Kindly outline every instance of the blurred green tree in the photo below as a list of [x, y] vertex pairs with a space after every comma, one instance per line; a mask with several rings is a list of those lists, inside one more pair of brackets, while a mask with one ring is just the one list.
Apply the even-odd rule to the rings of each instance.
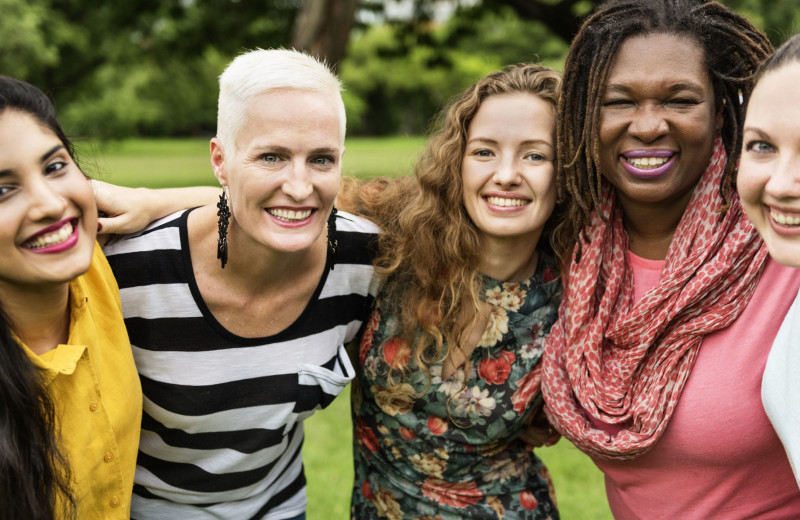
[[[595, 2], [591, 0], [266, 0], [258, 2], [235, 0], [131, 0], [124, 2], [97, 2], [93, 0], [0, 0], [0, 72], [27, 80], [52, 93], [68, 132], [110, 138], [137, 135], [210, 135], [215, 131], [216, 78], [230, 58], [248, 48], [285, 46], [306, 49], [339, 67], [344, 79], [352, 131], [371, 134], [419, 133], [438, 106], [454, 93], [484, 73], [511, 62], [537, 60], [559, 67], [568, 43]], [[800, 0], [722, 0], [749, 17], [778, 44], [800, 28]], [[409, 7], [402, 16], [391, 16], [390, 11], [403, 2]]]

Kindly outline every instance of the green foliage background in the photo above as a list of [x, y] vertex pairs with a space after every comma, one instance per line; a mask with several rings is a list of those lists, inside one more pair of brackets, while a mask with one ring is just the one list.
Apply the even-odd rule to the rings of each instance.
[[[217, 78], [228, 62], [245, 49], [288, 46], [300, 0], [267, 0], [253, 3], [239, 0], [134, 0], [127, 2], [97, 2], [93, 0], [0, 0], [0, 72], [32, 82], [52, 94], [68, 134], [110, 139], [143, 136], [209, 136], [215, 132]], [[352, 32], [347, 56], [338, 67], [346, 86], [345, 98], [351, 135], [422, 134], [431, 117], [446, 100], [488, 72], [516, 62], [539, 61], [560, 70], [568, 45], [540, 21], [520, 18], [505, 0], [483, 0], [476, 2], [449, 1], [461, 6], [445, 23], [434, 23], [429, 15], [434, 0], [415, 0], [418, 15], [407, 19], [358, 24]], [[776, 45], [800, 28], [800, 0], [723, 0], [766, 30]], [[362, 0], [362, 11], [381, 12], [384, 0]], [[594, 2], [585, 0], [572, 7], [573, 14], [586, 15]], [[566, 0], [539, 0], [544, 3], [557, 4]]]

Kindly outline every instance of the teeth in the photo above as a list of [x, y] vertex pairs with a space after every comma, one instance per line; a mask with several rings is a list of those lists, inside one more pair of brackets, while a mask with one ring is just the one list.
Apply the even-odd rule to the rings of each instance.
[[38, 249], [42, 248], [63, 242], [73, 234], [73, 225], [71, 221], [69, 221], [63, 226], [57, 230], [47, 234], [41, 235], [32, 240], [25, 243], [24, 246], [30, 249]]
[[654, 157], [643, 157], [641, 158], [628, 158], [629, 163], [638, 168], [654, 168], [662, 165], [666, 163], [670, 158]]
[[529, 203], [526, 199], [511, 198], [491, 197], [487, 197], [487, 203], [494, 205], [504, 207], [523, 206]]
[[281, 220], [288, 221], [298, 221], [303, 220], [307, 218], [311, 215], [312, 211], [311, 209], [297, 210], [293, 210], [281, 209], [278, 208], [274, 209], [268, 209], [267, 211], [272, 215], [277, 218]]
[[779, 214], [773, 211], [770, 211], [770, 217], [777, 223], [781, 225], [790, 226], [800, 226], [800, 216], [794, 217], [782, 214]]

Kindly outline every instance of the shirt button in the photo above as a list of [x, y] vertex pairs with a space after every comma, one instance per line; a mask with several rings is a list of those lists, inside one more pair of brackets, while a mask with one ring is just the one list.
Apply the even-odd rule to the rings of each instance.
[[104, 458], [103, 458], [105, 462], [110, 462], [112, 461], [114, 456], [112, 452], [111, 453], [110, 451], [105, 453]]
[[118, 496], [113, 496], [110, 501], [111, 508], [112, 507], [118, 507], [120, 504], [120, 500]]
[[92, 401], [89, 406], [90, 411], [94, 412], [98, 410], [99, 406], [99, 405], [96, 401]]

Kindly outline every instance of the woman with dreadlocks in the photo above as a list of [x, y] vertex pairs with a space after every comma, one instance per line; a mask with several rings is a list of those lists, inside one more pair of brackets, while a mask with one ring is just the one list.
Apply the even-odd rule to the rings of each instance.
[[761, 377], [772, 342], [800, 284], [800, 273], [769, 260], [761, 239], [744, 214], [733, 184], [742, 141], [743, 102], [751, 95], [753, 73], [772, 48], [766, 37], [745, 19], [717, 3], [700, 0], [619, 0], [602, 4], [583, 24], [566, 60], [557, 144], [561, 172], [558, 183], [567, 205], [565, 222], [556, 232], [558, 251], [565, 263], [565, 291], [559, 319], [546, 341], [543, 390], [549, 417], [557, 430], [592, 457], [605, 476], [610, 507], [616, 518], [800, 518], [800, 497], [786, 455], [759, 402]]

